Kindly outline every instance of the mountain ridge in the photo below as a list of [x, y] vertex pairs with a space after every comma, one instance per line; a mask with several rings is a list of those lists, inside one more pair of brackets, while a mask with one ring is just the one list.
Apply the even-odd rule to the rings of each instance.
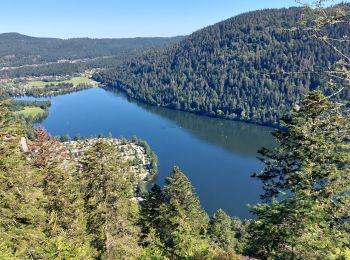
[[126, 53], [134, 53], [139, 50], [145, 50], [176, 42], [182, 39], [185, 36], [165, 37], [153, 37], [121, 38], [106, 38], [102, 39], [92, 38], [74, 38], [66, 39], [43, 37], [35, 37], [13, 32], [0, 34], [0, 66], [6, 67], [27, 65], [39, 63], [53, 62], [64, 59], [70, 60], [101, 57], [104, 56], [119, 56]]
[[66, 40], [81, 39], [100, 40], [114, 40], [133, 39], [166, 39], [179, 38], [183, 38], [187, 36], [185, 35], [179, 35], [166, 37], [156, 36], [142, 37], [138, 36], [134, 37], [101, 37], [103, 38], [97, 37], [75, 37], [67, 38], [53, 37], [49, 37], [33, 36], [17, 32], [2, 32], [4, 33], [0, 33], [0, 38], [5, 37], [16, 37], [27, 38], [44, 39], [48, 39], [61, 40], [65, 41]]

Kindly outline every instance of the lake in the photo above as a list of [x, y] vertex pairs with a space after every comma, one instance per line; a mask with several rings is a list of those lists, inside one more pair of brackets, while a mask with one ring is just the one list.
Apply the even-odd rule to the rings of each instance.
[[[41, 123], [52, 135], [63, 135], [68, 134], [72, 137], [78, 133], [82, 136], [87, 136], [112, 133], [114, 137], [121, 137], [130, 138], [135, 135], [148, 142], [152, 150], [157, 154], [159, 161], [158, 177], [156, 182], [162, 185], [165, 179], [170, 173], [175, 164], [190, 178], [205, 210], [210, 214], [221, 208], [231, 215], [246, 218], [252, 217], [246, 205], [258, 202], [261, 191], [261, 183], [250, 177], [253, 173], [262, 169], [263, 165], [257, 158], [257, 150], [263, 146], [268, 147], [273, 146], [272, 129], [256, 125], [195, 115], [190, 113], [149, 106], [128, 99], [123, 93], [99, 88], [94, 88], [82, 91], [50, 98], [52, 104], [48, 118]], [[25, 97], [20, 99], [29, 99]]]

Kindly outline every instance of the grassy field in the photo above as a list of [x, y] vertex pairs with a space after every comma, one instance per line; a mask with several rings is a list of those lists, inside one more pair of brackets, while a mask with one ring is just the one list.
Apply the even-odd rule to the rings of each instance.
[[23, 116], [27, 118], [28, 117], [35, 117], [39, 115], [44, 113], [45, 112], [42, 108], [38, 107], [25, 107], [23, 110], [17, 111], [16, 110], [15, 114]]
[[28, 82], [29, 85], [33, 87], [42, 87], [49, 84], [53, 84], [56, 85], [62, 83], [71, 83], [75, 86], [79, 84], [97, 84], [96, 82], [92, 80], [85, 76], [76, 76], [78, 77], [73, 77], [68, 80], [52, 81], [39, 81], [41, 80], [36, 81], [32, 81]]

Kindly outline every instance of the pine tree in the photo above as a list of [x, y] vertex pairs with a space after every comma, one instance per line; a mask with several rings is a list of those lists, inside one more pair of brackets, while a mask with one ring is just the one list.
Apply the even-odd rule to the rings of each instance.
[[162, 218], [161, 240], [167, 248], [168, 254], [172, 257], [205, 257], [210, 254], [210, 248], [206, 236], [206, 232], [208, 225], [209, 219], [207, 215], [201, 207], [199, 200], [194, 191], [193, 187], [187, 177], [182, 173], [178, 167], [174, 167], [172, 173], [165, 181], [164, 193], [166, 202], [162, 204], [160, 211]]
[[29, 146], [29, 151], [31, 159], [35, 167], [42, 169], [46, 167], [46, 168], [52, 165], [55, 165], [64, 159], [65, 154], [64, 153], [64, 148], [60, 145], [58, 141], [50, 137], [44, 128], [38, 128], [35, 132], [35, 139]]
[[82, 191], [84, 195], [85, 209], [87, 213], [88, 231], [93, 237], [92, 245], [98, 250], [98, 259], [124, 259], [135, 258], [140, 255], [140, 249], [138, 242], [140, 231], [136, 225], [138, 214], [138, 208], [133, 196], [133, 184], [131, 180], [131, 175], [127, 172], [123, 166], [118, 153], [114, 146], [103, 140], [97, 140], [86, 153], [81, 162], [82, 166], [82, 171], [79, 178], [82, 182]]
[[95, 253], [90, 244], [91, 239], [86, 230], [86, 218], [84, 214], [83, 200], [78, 186], [73, 177], [73, 169], [69, 162], [65, 161], [66, 152], [63, 146], [56, 140], [50, 137], [44, 128], [39, 128], [35, 133], [36, 139], [28, 146], [33, 163], [42, 174], [43, 178], [42, 187], [45, 198], [43, 206], [47, 214], [47, 224], [45, 230], [49, 238], [46, 253], [49, 258], [69, 259], [76, 257], [82, 259], [92, 259]]
[[213, 216], [210, 221], [209, 229], [208, 232], [211, 242], [214, 246], [220, 250], [227, 252], [234, 252], [235, 250], [236, 244], [237, 242], [235, 238], [235, 233], [232, 229], [232, 222], [230, 216], [229, 216], [221, 209], [219, 209]]
[[349, 223], [350, 213], [348, 209], [350, 201], [349, 195], [350, 187], [350, 145], [349, 141], [350, 125], [348, 111], [344, 110], [342, 106], [335, 104], [322, 94], [317, 91], [309, 94], [298, 108], [293, 112], [292, 116], [283, 120], [286, 130], [279, 130], [274, 133], [280, 145], [274, 150], [263, 149], [261, 153], [265, 158], [266, 167], [262, 172], [254, 175], [263, 182], [264, 193], [262, 197], [267, 203], [254, 206], [252, 210], [258, 217], [251, 227], [251, 236], [252, 248], [257, 256], [264, 258], [269, 256], [298, 259], [317, 258], [336, 258], [349, 257]]
[[140, 240], [144, 248], [143, 253], [141, 259], [164, 259], [167, 253], [167, 249], [165, 247], [160, 238], [166, 227], [164, 225], [162, 216], [161, 209], [164, 203], [166, 203], [165, 196], [162, 189], [158, 184], [154, 184], [149, 192], [145, 194], [144, 199], [141, 203], [140, 211], [139, 224], [141, 228], [141, 238]]
[[39, 187], [42, 179], [38, 171], [32, 167], [30, 163], [26, 160], [26, 155], [20, 150], [20, 139], [24, 136], [25, 132], [22, 126], [15, 120], [10, 112], [9, 112], [2, 103], [0, 107], [0, 206], [0, 257], [5, 259], [20, 258], [18, 259], [42, 258], [44, 254], [44, 250], [47, 239], [44, 232], [46, 215], [44, 210], [40, 208], [43, 197], [42, 191]]
[[[159, 235], [157, 235], [154, 229], [149, 229], [149, 231], [147, 235], [147, 238], [143, 237], [142, 244], [143, 242], [144, 247], [141, 254], [140, 259], [145, 260], [150, 260], [148, 259], [156, 260], [160, 260], [167, 259], [166, 257], [166, 253], [167, 251], [165, 247], [160, 240]], [[145, 241], [146, 239], [147, 243], [146, 245]]]
[[232, 230], [234, 231], [236, 240], [235, 247], [235, 251], [237, 254], [246, 255], [245, 251], [249, 242], [248, 237], [249, 236], [248, 231], [248, 227], [250, 224], [252, 220], [243, 220], [243, 221], [239, 218], [234, 216], [231, 220]]
[[165, 197], [163, 191], [159, 185], [156, 184], [152, 186], [150, 191], [146, 194], [144, 199], [141, 203], [140, 214], [140, 219], [139, 221], [141, 228], [143, 238], [147, 237], [151, 230], [156, 230], [158, 233], [162, 227], [162, 223], [161, 219], [160, 210], [161, 207], [165, 201]]

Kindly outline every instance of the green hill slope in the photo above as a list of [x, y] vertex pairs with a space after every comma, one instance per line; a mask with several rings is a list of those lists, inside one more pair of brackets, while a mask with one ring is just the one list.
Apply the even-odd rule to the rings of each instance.
[[[285, 113], [311, 89], [324, 88], [327, 81], [321, 72], [332, 67], [338, 58], [334, 53], [321, 42], [301, 31], [291, 29], [297, 26], [302, 12], [301, 8], [262, 10], [243, 14], [205, 28], [194, 33], [173, 46], [162, 48], [124, 63], [120, 66], [95, 75], [95, 79], [108, 85], [117, 87], [123, 90], [130, 96], [147, 103], [206, 115], [269, 125], [278, 125], [280, 116]], [[329, 33], [334, 36], [349, 34], [349, 30], [340, 26]], [[343, 98], [349, 99], [350, 92], [343, 92]], [[345, 46], [344, 52], [348, 52], [349, 46]]]
[[135, 52], [136, 50], [145, 49], [153, 47], [158, 47], [166, 44], [173, 43], [181, 39], [181, 37], [163, 38], [160, 37], [156, 38], [135, 38], [113, 39], [102, 39], [80, 38], [67, 39], [49, 38], [41, 38], [28, 36], [16, 33], [4, 33], [0, 35], [0, 66], [4, 67], [46, 63], [47, 62], [54, 62], [61, 60], [89, 59], [104, 56], [117, 56], [122, 54]]

